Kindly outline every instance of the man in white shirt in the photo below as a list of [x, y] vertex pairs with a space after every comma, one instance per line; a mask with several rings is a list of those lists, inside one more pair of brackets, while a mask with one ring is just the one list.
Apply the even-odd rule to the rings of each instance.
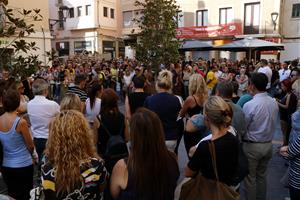
[[267, 90], [270, 89], [271, 85], [272, 71], [270, 67], [268, 65], [268, 61], [265, 59], [261, 59], [260, 64], [261, 62], [262, 68], [261, 66], [258, 70], [259, 73], [263, 73], [267, 76], [268, 80], [268, 83], [266, 88]]
[[288, 63], [286, 62], [285, 61], [282, 65], [282, 69], [279, 70], [280, 82], [281, 82], [286, 79], [289, 78], [290, 74], [291, 74], [291, 70], [289, 69], [288, 68]]
[[253, 96], [253, 99], [248, 102], [244, 105], [243, 110], [245, 115], [247, 131], [242, 139], [243, 143], [243, 149], [248, 160], [249, 166], [249, 173], [244, 180], [245, 191], [247, 200], [265, 200], [267, 192], [267, 172], [268, 164], [272, 156], [272, 141], [276, 126], [279, 109], [276, 101], [269, 96], [266, 92], [267, 78], [264, 73], [253, 73], [250, 79], [250, 83], [248, 89]]
[[46, 99], [46, 97], [48, 94], [48, 89], [49, 85], [44, 79], [38, 79], [33, 82], [32, 89], [35, 96], [27, 105], [29, 120], [30, 118], [31, 128], [30, 126], [34, 139], [35, 146], [39, 157], [41, 159], [48, 138], [49, 130], [48, 126], [53, 117], [60, 112], [60, 106], [54, 101]]

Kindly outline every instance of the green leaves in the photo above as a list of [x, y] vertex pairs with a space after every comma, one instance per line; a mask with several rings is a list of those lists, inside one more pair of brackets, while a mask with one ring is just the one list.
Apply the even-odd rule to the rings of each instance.
[[40, 9], [34, 9], [30, 10], [26, 9], [7, 8], [8, 1], [0, 0], [0, 17], [1, 15], [0, 37], [5, 39], [6, 37], [9, 42], [0, 50], [0, 56], [7, 58], [0, 60], [1, 68], [6, 68], [10, 71], [13, 76], [29, 76], [37, 70], [37, 68], [41, 63], [38, 58], [38, 55], [34, 55], [34, 51], [40, 49], [36, 46], [36, 42], [29, 42], [23, 38], [35, 33], [34, 22], [41, 21], [43, 18], [40, 13]]
[[174, 19], [177, 15], [179, 11], [177, 6], [175, 0], [145, 0], [144, 2], [138, 1], [135, 2], [135, 5], [143, 8], [143, 15], [141, 19], [135, 20], [139, 25], [142, 31], [140, 34], [140, 42], [136, 45], [137, 59], [140, 61], [149, 65], [157, 71], [161, 63], [162, 64], [168, 65], [168, 64], [177, 62], [179, 58], [178, 47], [179, 49], [179, 43], [176, 37], [176, 33], [177, 23]]

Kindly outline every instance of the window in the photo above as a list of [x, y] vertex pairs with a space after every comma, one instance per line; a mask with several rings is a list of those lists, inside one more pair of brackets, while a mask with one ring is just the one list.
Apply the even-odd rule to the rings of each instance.
[[115, 12], [115, 10], [111, 8], [110, 11], [110, 17], [113, 19], [116, 17], [114, 16], [115, 14], [114, 10]]
[[232, 22], [233, 20], [233, 12], [232, 8], [220, 8], [219, 13], [219, 24], [227, 24]]
[[78, 6], [77, 9], [77, 15], [79, 18], [82, 14], [82, 6]]
[[248, 3], [250, 4], [245, 4], [245, 8], [244, 13], [245, 13], [244, 18], [244, 34], [257, 34], [259, 33], [260, 17], [260, 3]]
[[74, 8], [70, 8], [69, 11], [69, 16], [70, 18], [74, 18]]
[[135, 10], [134, 12], [133, 10], [132, 22], [133, 20], [132, 24], [133, 22], [133, 26], [138, 26], [139, 24], [143, 19], [144, 15], [143, 10]]
[[74, 44], [74, 51], [77, 52], [83, 52], [81, 51], [88, 49], [86, 48], [91, 48], [92, 46], [92, 41], [75, 41]]
[[68, 56], [69, 54], [69, 48], [70, 50], [69, 46], [69, 42], [57, 42], [56, 45], [56, 49], [58, 52], [59, 56]]
[[132, 22], [133, 16], [133, 15], [132, 11], [126, 11], [124, 12], [123, 13], [123, 27], [126, 28], [131, 28], [133, 25], [133, 20]]
[[197, 11], [196, 12], [196, 25], [199, 26], [207, 26], [208, 24], [208, 10], [199, 10]]
[[108, 17], [108, 8], [107, 7], [103, 7], [103, 15], [104, 17]]
[[86, 16], [92, 15], [91, 14], [91, 5], [86, 5]]
[[184, 13], [181, 11], [180, 10], [177, 14], [177, 23], [179, 28], [182, 27], [184, 27]]
[[292, 11], [292, 18], [299, 18], [300, 16], [300, 3], [296, 4], [293, 4]]

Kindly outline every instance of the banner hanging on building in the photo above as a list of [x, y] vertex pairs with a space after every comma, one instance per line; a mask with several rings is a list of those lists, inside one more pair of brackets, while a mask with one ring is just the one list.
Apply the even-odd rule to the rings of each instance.
[[187, 27], [177, 28], [176, 31], [176, 37], [179, 38], [187, 38], [191, 39], [202, 38], [211, 38], [224, 36], [228, 36], [241, 35], [242, 33], [242, 27], [241, 23], [230, 23], [228, 24], [219, 25], [205, 26], [201, 26]]

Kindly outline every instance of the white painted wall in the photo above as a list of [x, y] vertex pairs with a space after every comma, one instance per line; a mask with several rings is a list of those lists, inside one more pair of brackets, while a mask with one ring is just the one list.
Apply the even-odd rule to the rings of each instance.
[[288, 41], [284, 41], [283, 43], [285, 47], [285, 51], [281, 51], [281, 53], [280, 60], [283, 61], [293, 60], [300, 57], [300, 39], [296, 40]]

